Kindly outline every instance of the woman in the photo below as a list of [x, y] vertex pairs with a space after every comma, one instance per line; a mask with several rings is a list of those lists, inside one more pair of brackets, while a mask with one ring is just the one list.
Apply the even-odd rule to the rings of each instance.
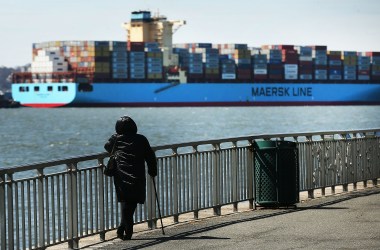
[[145, 162], [147, 163], [149, 175], [154, 178], [157, 174], [157, 166], [156, 157], [146, 137], [140, 134], [137, 134], [137, 127], [134, 121], [129, 116], [124, 116], [117, 120], [115, 127], [116, 133], [112, 135], [104, 146], [107, 152], [111, 152], [115, 144], [114, 152], [117, 162], [116, 173], [114, 176], [114, 183], [118, 200], [121, 204], [121, 222], [117, 232], [117, 236], [122, 239], [127, 240], [131, 239], [133, 232], [133, 215], [136, 209], [137, 203], [142, 204], [145, 202], [146, 191]]

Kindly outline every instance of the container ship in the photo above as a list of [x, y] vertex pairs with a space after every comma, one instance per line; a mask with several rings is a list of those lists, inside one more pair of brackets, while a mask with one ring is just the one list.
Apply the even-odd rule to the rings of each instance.
[[172, 35], [187, 22], [180, 20], [172, 21], [158, 14], [152, 15], [150, 11], [136, 11], [131, 13], [131, 21], [122, 25], [127, 32], [127, 41], [52, 41], [33, 44], [33, 58], [29, 72], [17, 73], [13, 74], [12, 93], [13, 99], [24, 106], [37, 107], [126, 107], [193, 106], [242, 106], [313, 105], [380, 105], [380, 52], [333, 51], [322, 45], [303, 46], [295, 45], [264, 45], [260, 47], [251, 47], [246, 44], [228, 44], [194, 43], [173, 44]]

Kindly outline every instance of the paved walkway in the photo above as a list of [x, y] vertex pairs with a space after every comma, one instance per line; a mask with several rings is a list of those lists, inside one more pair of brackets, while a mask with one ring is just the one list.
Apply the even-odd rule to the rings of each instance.
[[364, 190], [354, 191], [347, 193], [318, 198], [297, 204], [297, 208], [285, 209], [261, 209], [230, 214], [222, 216], [202, 219], [165, 227], [165, 236], [160, 229], [135, 233], [131, 241], [123, 241], [115, 239], [83, 248], [84, 249], [208, 249], [380, 249], [380, 187], [373, 187]]

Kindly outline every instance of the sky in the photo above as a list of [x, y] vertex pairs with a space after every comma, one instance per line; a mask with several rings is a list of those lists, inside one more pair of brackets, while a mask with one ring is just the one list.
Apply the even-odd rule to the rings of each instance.
[[100, 0], [0, 0], [0, 66], [12, 67], [24, 65], [32, 61], [32, 44], [37, 42], [75, 40], [126, 41], [126, 32], [120, 24], [130, 21], [131, 11], [146, 10], [164, 15], [170, 20], [185, 20], [187, 24], [179, 29], [174, 35], [173, 43], [205, 42], [210, 43], [244, 43], [254, 47], [271, 44], [316, 45], [327, 45], [329, 50], [354, 51], [380, 51], [380, 0], [374, 0], [208, 0], [189, 0], [185, 1], [173, 0], [112, 0], [108, 1]]

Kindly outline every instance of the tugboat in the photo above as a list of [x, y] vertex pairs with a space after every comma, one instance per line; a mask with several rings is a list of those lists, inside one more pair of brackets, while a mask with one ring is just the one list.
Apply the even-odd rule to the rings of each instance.
[[20, 102], [15, 101], [11, 98], [6, 95], [5, 93], [0, 90], [0, 108], [17, 108], [21, 106], [20, 103]]

